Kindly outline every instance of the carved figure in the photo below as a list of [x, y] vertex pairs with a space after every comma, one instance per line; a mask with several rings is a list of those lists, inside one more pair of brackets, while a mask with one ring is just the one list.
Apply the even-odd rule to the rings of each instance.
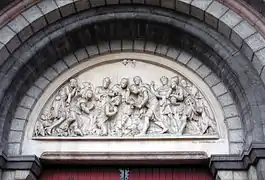
[[207, 102], [198, 89], [188, 80], [180, 76], [171, 77], [170, 82], [168, 77], [164, 76], [160, 78], [161, 85], [157, 88], [153, 80], [151, 83], [144, 83], [140, 76], [135, 76], [131, 85], [128, 77], [122, 78], [119, 83], [112, 86], [111, 77], [105, 77], [102, 82], [102, 85], [94, 88], [92, 83], [84, 82], [80, 85], [77, 79], [73, 78], [61, 88], [55, 94], [43, 111], [35, 125], [34, 130], [34, 136], [121, 136], [151, 135], [159, 133], [179, 135], [213, 135], [217, 133], [217, 126], [215, 121], [212, 117], [212, 113]]
[[155, 123], [162, 128], [162, 129], [161, 133], [165, 133], [168, 129], [164, 124], [157, 116], [156, 114], [158, 106], [158, 101], [155, 96], [155, 95], [150, 92], [146, 87], [139, 87], [136, 85], [131, 85], [130, 88], [131, 93], [132, 93], [141, 97], [141, 100], [135, 104], [134, 105], [135, 107], [139, 109], [146, 108], [146, 112], [144, 114], [144, 125], [140, 135], [142, 135], [146, 134], [150, 124], [150, 120], [154, 120]]

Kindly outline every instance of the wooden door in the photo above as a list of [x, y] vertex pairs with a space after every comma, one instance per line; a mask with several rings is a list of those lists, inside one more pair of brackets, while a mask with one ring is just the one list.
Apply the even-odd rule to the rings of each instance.
[[45, 170], [41, 176], [40, 180], [213, 180], [210, 173], [206, 169], [190, 168], [181, 169], [179, 168], [114, 168], [92, 167], [94, 168], [70, 169], [59, 169]]

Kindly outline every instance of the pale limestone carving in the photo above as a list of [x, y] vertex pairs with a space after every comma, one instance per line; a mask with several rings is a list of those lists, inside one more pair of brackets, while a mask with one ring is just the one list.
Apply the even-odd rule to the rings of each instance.
[[217, 128], [216, 121], [213, 119], [211, 110], [207, 102], [200, 91], [189, 81], [181, 76], [177, 76], [170, 78], [163, 76], [160, 79], [161, 85], [157, 86], [154, 81], [145, 84], [140, 76], [136, 76], [131, 78], [121, 78], [120, 83], [112, 85], [111, 77], [105, 77], [102, 82], [102, 85], [94, 88], [92, 84], [88, 82], [79, 83], [77, 79], [70, 79], [68, 83], [56, 92], [51, 103], [43, 111], [35, 125], [34, 136], [63, 136], [67, 137], [82, 136], [116, 136], [120, 137], [137, 136], [160, 136], [164, 134], [179, 136], [184, 135], [213, 135], [217, 134]]

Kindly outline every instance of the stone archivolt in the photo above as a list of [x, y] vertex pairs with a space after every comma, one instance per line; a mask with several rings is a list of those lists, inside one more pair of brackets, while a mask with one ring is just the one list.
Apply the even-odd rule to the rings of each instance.
[[78, 83], [77, 78], [73, 78], [57, 91], [52, 98], [52, 103], [48, 105], [43, 111], [37, 121], [34, 128], [34, 137], [54, 137], [99, 136], [121, 137], [148, 136], [161, 136], [204, 135], [217, 135], [217, 125], [207, 102], [196, 86], [182, 76], [178, 75], [170, 78], [163, 76], [160, 79], [161, 85], [156, 85], [153, 81], [149, 83], [143, 82], [141, 76], [134, 76], [131, 83], [128, 77], [120, 79], [120, 83], [113, 85], [110, 77], [105, 77], [101, 86], [93, 87], [93, 83], [87, 82]]

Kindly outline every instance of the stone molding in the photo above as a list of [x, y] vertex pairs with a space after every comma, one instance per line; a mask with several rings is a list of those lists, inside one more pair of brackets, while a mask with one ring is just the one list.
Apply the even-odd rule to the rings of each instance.
[[34, 156], [35, 155], [29, 156], [7, 156], [3, 153], [1, 153], [0, 156], [0, 169], [4, 171], [16, 171], [18, 170], [29, 171], [37, 177], [40, 175], [42, 167], [38, 157]]
[[254, 166], [258, 163], [260, 159], [265, 159], [265, 144], [263, 143], [252, 143], [250, 147], [247, 151], [245, 151], [240, 155], [215, 155], [211, 157], [209, 165], [210, 168], [213, 175], [214, 174], [215, 175], [218, 171], [233, 170], [237, 171], [238, 170], [248, 170], [248, 169], [251, 165], [255, 165]]

